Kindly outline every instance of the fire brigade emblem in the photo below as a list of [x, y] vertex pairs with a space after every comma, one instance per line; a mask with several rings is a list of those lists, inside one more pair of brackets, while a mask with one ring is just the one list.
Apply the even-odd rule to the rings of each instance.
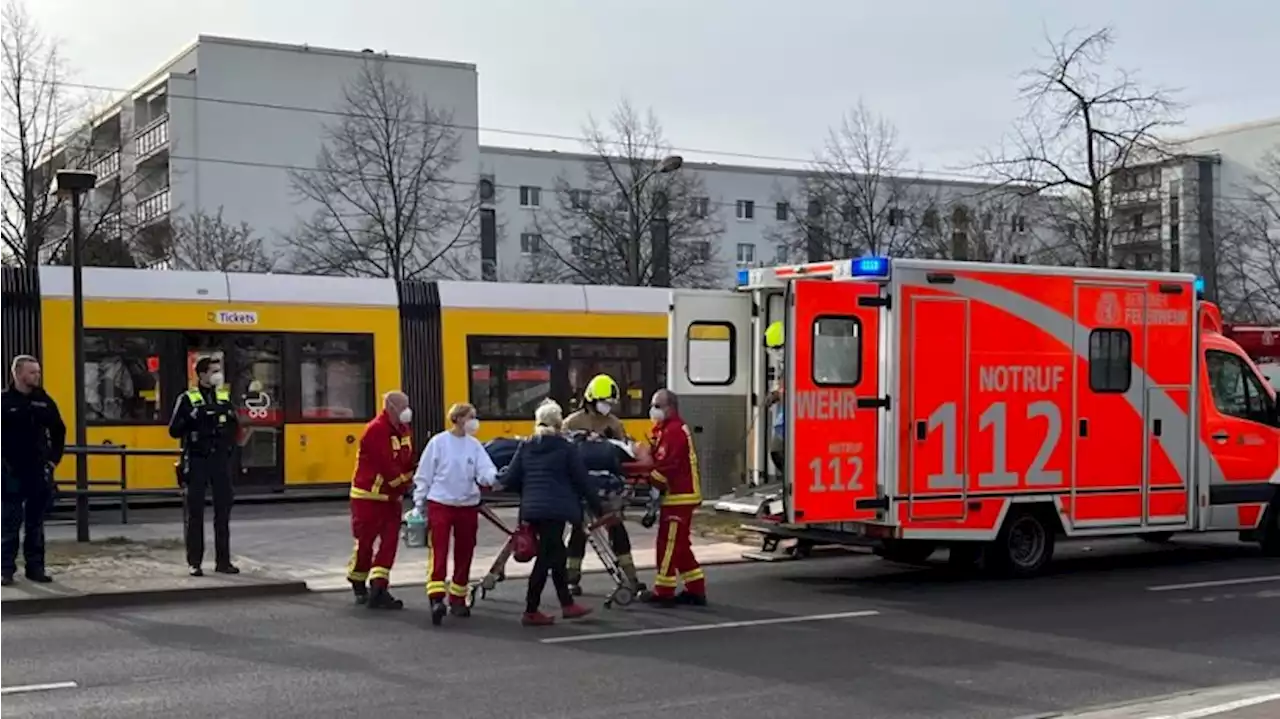
[[1097, 303], [1095, 320], [1097, 325], [1102, 326], [1113, 326], [1119, 324], [1121, 314], [1121, 310], [1119, 300], [1117, 296], [1114, 292], [1103, 292], [1100, 296]]

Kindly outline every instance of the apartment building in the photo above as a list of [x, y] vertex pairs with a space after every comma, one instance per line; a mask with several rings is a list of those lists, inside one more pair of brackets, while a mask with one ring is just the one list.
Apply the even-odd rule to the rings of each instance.
[[[557, 204], [556, 189], [563, 181], [577, 187], [596, 156], [479, 145], [478, 74], [475, 65], [202, 35], [101, 115], [87, 129], [81, 145], [91, 148], [78, 164], [94, 169], [100, 181], [89, 208], [112, 216], [94, 224], [109, 235], [137, 237], [142, 262], [154, 262], [179, 219], [197, 212], [222, 214], [232, 224], [246, 223], [282, 255], [281, 269], [290, 269], [286, 238], [319, 208], [316, 203], [300, 199], [293, 180], [298, 171], [314, 168], [328, 131], [343, 119], [344, 91], [372, 58], [448, 117], [458, 139], [457, 161], [449, 169], [448, 183], [458, 188], [458, 201], [467, 201], [478, 186], [482, 204], [475, 245], [468, 251], [466, 270], [474, 278], [515, 281], [551, 238], [543, 237], [546, 214]], [[699, 175], [704, 195], [690, 199], [724, 230], [708, 240], [705, 255], [716, 260], [728, 284], [738, 267], [807, 259], [804, 249], [781, 240], [797, 226], [796, 212], [811, 212], [800, 191], [807, 173], [792, 169], [686, 162], [679, 172]], [[891, 208], [892, 222], [915, 223], [939, 238], [931, 253], [940, 256], [973, 257], [971, 249], [1000, 234], [998, 254], [976, 258], [1034, 262], [1042, 249], [1055, 245], [1031, 204], [983, 183], [945, 179], [912, 178], [912, 207]]]

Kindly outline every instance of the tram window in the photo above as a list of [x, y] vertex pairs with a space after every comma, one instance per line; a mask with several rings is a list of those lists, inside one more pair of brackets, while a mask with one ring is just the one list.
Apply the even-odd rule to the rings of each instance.
[[654, 358], [656, 386], [654, 390], [665, 388], [667, 387], [667, 353], [668, 349], [666, 340], [659, 340], [654, 342], [654, 348], [655, 358]]
[[371, 336], [309, 336], [299, 338], [299, 352], [300, 408], [303, 421], [314, 420], [366, 421], [375, 415], [373, 356], [373, 344]]
[[534, 340], [473, 338], [469, 345], [470, 400], [482, 418], [506, 419], [531, 419], [538, 404], [551, 395], [552, 366], [544, 343]]
[[861, 324], [857, 318], [847, 317], [823, 316], [813, 321], [811, 381], [820, 386], [856, 386], [860, 380], [861, 368]]
[[1092, 330], [1089, 337], [1089, 385], [1092, 392], [1099, 393], [1122, 393], [1128, 391], [1131, 384], [1132, 342], [1130, 332], [1122, 329], [1100, 329]]
[[731, 385], [735, 376], [734, 351], [736, 341], [734, 328], [731, 324], [715, 322], [694, 322], [689, 325], [686, 335], [686, 374], [689, 382], [695, 385]]
[[140, 424], [159, 423], [167, 420], [162, 402], [160, 376], [160, 342], [152, 335], [123, 332], [95, 332], [91, 330], [85, 334], [85, 362], [84, 366], [86, 421], [91, 424]]
[[641, 341], [621, 339], [596, 340], [573, 340], [569, 342], [568, 362], [569, 384], [571, 403], [575, 406], [581, 403], [588, 382], [598, 374], [606, 374], [613, 378], [619, 388], [620, 396], [616, 409], [617, 416], [621, 418], [639, 418], [647, 416], [648, 404], [647, 388], [643, 379]]

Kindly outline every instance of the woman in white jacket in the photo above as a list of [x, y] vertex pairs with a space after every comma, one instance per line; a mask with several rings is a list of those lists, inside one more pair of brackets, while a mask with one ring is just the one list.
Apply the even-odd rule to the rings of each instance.
[[[432, 623], [439, 626], [447, 612], [463, 618], [471, 614], [466, 604], [470, 569], [477, 541], [481, 487], [493, 487], [496, 483], [497, 470], [484, 447], [474, 436], [479, 427], [475, 407], [460, 402], [449, 409], [450, 429], [433, 436], [425, 447], [415, 475], [414, 504], [426, 518], [428, 526], [428, 581], [426, 588], [431, 603]], [[446, 583], [448, 550], [451, 536], [454, 544], [452, 578]]]

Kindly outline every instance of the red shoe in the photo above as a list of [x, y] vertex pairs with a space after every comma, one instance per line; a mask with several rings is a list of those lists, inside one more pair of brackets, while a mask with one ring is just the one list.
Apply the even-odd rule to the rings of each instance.
[[525, 626], [549, 626], [554, 624], [555, 618], [541, 612], [527, 612], [522, 616], [521, 623]]
[[592, 609], [575, 603], [567, 606], [563, 607], [562, 614], [565, 620], [582, 618], [592, 613]]

